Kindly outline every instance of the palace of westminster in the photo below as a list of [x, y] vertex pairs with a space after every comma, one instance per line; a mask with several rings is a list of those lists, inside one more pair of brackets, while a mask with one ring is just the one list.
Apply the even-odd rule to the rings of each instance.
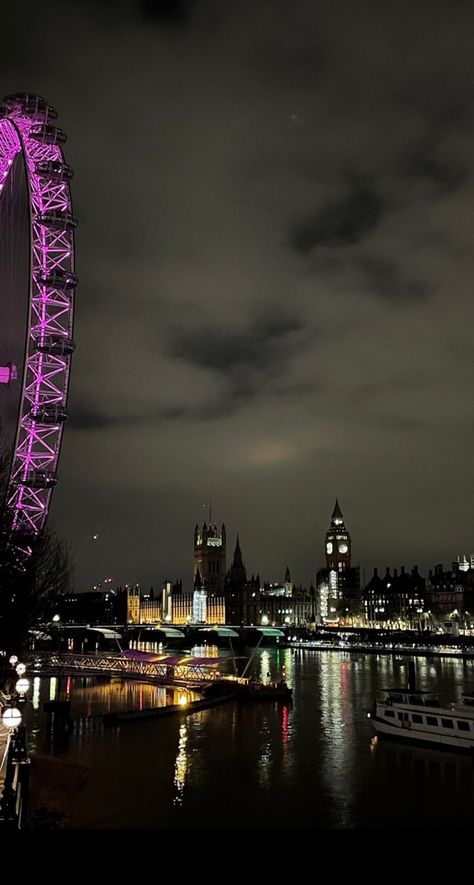
[[145, 592], [136, 584], [105, 591], [99, 585], [94, 592], [72, 593], [62, 597], [59, 607], [60, 621], [71, 624], [88, 623], [195, 625], [217, 625], [283, 627], [291, 626], [315, 628], [318, 624], [361, 627], [434, 629], [441, 626], [445, 632], [456, 632], [459, 627], [474, 627], [474, 557], [461, 556], [446, 571], [440, 563], [424, 578], [416, 565], [409, 569], [386, 568], [382, 575], [375, 569], [368, 583], [361, 582], [359, 566], [352, 564], [352, 541], [337, 499], [325, 538], [325, 568], [319, 570], [309, 589], [294, 584], [288, 567], [283, 581], [276, 583], [262, 583], [259, 574], [248, 576], [238, 535], [230, 568], [226, 566], [226, 527], [204, 522], [201, 530], [197, 524], [194, 531], [194, 580], [192, 590], [183, 589], [182, 582], [165, 582], [160, 592]]
[[407, 627], [428, 628], [474, 612], [474, 557], [461, 557], [447, 571], [439, 564], [424, 579], [415, 565], [411, 570], [386, 568], [385, 574], [379, 576], [377, 568], [366, 585], [361, 587], [359, 566], [353, 565], [351, 536], [346, 527], [340, 506], [336, 500], [325, 542], [326, 567], [317, 572], [315, 584], [308, 589], [293, 584], [288, 567], [283, 582], [276, 584], [262, 583], [259, 575], [248, 577], [244, 563], [238, 535], [230, 569], [226, 562], [226, 527], [204, 523], [201, 530], [197, 524], [194, 531], [194, 586], [192, 592], [183, 591], [182, 583], [165, 583], [158, 598], [137, 588], [127, 588], [127, 620], [129, 624], [208, 624], [288, 626], [306, 626], [326, 624], [353, 626]]

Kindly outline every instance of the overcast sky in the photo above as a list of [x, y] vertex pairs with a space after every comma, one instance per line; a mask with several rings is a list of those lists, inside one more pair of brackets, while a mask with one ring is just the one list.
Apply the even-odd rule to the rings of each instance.
[[365, 568], [419, 564], [422, 570], [472, 551], [473, 341], [473, 63], [474, 5], [466, 0], [413, 0], [409, 2], [246, 0], [44, 2], [3, 9], [1, 75], [3, 92], [36, 90], [60, 110], [59, 125], [67, 131], [66, 157], [74, 168], [73, 197], [77, 217], [77, 310], [68, 420], [50, 519], [74, 547], [77, 589], [87, 589], [100, 577], [154, 584], [179, 575], [190, 588], [194, 523], [207, 517], [202, 503], [213, 500], [213, 519], [227, 522], [229, 561], [238, 531], [247, 570], [276, 581], [288, 564], [296, 581], [308, 584], [324, 560], [324, 536], [337, 495], [352, 537], [354, 560]]

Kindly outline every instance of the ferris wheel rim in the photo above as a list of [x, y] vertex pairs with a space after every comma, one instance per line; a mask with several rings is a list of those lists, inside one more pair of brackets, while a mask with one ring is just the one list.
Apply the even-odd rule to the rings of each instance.
[[16, 156], [21, 154], [25, 171], [28, 196], [28, 219], [29, 253], [27, 317], [17, 423], [4, 504], [7, 520], [6, 529], [9, 537], [17, 546], [21, 537], [31, 538], [31, 543], [23, 543], [26, 553], [30, 552], [33, 541], [44, 529], [57, 476], [69, 387], [71, 357], [74, 350], [73, 333], [76, 277], [75, 268], [74, 230], [76, 223], [73, 213], [70, 186], [72, 171], [65, 161], [61, 145], [65, 142], [65, 134], [50, 122], [58, 115], [42, 98], [28, 93], [7, 96], [1, 109], [0, 126], [0, 197]]

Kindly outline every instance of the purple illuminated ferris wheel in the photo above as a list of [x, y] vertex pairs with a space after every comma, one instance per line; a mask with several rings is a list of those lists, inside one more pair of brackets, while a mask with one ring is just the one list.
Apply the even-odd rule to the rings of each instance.
[[12, 544], [28, 555], [45, 525], [56, 475], [66, 410], [71, 356], [74, 350], [73, 335], [74, 293], [77, 281], [74, 271], [74, 231], [76, 220], [72, 213], [70, 189], [71, 169], [65, 162], [61, 146], [66, 140], [66, 134], [54, 124], [58, 113], [40, 97], [29, 93], [17, 93], [6, 97], [0, 108], [0, 413], [3, 435], [8, 439], [11, 456], [2, 505], [6, 517], [3, 529]]

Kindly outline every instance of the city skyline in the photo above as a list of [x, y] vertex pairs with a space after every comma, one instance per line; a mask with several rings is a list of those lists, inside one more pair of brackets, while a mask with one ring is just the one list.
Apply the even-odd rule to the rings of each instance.
[[[88, 588], [108, 574], [121, 584], [129, 577], [147, 586], [162, 577], [192, 575], [192, 529], [206, 517], [201, 502], [213, 500], [213, 519], [227, 523], [230, 547], [239, 533], [246, 569], [279, 578], [288, 564], [296, 582], [306, 584], [324, 561], [324, 535], [337, 496], [353, 540], [353, 560], [365, 568], [418, 564], [422, 572], [472, 552], [471, 357], [472, 189], [471, 6], [436, 2], [383, 7], [371, 0], [356, 5], [340, 0], [327, 9], [308, 2], [216, 3], [118, 2], [113, 12], [98, 0], [66, 5], [50, 0], [41, 9], [42, 28], [55, 44], [51, 53], [9, 8], [4, 23], [15, 50], [0, 59], [5, 94], [26, 88], [45, 96], [59, 111], [69, 138], [64, 150], [74, 172], [78, 290], [68, 418], [50, 521], [71, 543], [76, 564], [75, 588]], [[24, 14], [33, 21], [37, 8], [27, 1]]]
[[[466, 565], [474, 560], [472, 552], [462, 551], [444, 562], [438, 559], [424, 566], [418, 561], [408, 562], [390, 560], [389, 557], [370, 563], [362, 563], [349, 552], [347, 562], [359, 571], [360, 588], [364, 587], [374, 574], [383, 573], [387, 569], [395, 574], [405, 571], [419, 570], [425, 578], [441, 564], [447, 571], [456, 563]], [[321, 555], [313, 572], [307, 578], [296, 576], [289, 560], [284, 568], [277, 572], [274, 568], [267, 573], [260, 569], [258, 563], [249, 563], [244, 548], [242, 552], [243, 562], [246, 569], [248, 579], [259, 576], [262, 588], [265, 583], [283, 583], [285, 570], [290, 569], [294, 585], [308, 589], [314, 583], [318, 573], [327, 567], [329, 550], [327, 544], [328, 537], [336, 531], [333, 520], [334, 514], [339, 508], [339, 502], [336, 498], [332, 516], [328, 518], [327, 527], [321, 538]], [[225, 530], [227, 543], [224, 542], [224, 559], [226, 563], [223, 575], [228, 573], [236, 547], [242, 548], [241, 534], [238, 530], [233, 534], [224, 521], [213, 520], [212, 524], [205, 517], [202, 523], [196, 523], [194, 529], [196, 543], [196, 529], [200, 537], [204, 524], [209, 529], [213, 526], [217, 531], [217, 537], [221, 535], [221, 528]], [[188, 591], [194, 586], [196, 569], [196, 546], [195, 547], [194, 564], [184, 567], [183, 571], [174, 573], [164, 572], [156, 575], [150, 586], [157, 592], [167, 582], [180, 581]], [[130, 575], [124, 580], [118, 580], [110, 574], [107, 578], [94, 581], [93, 589], [107, 590], [119, 586], [139, 586], [145, 593], [149, 588], [147, 584]], [[339, 510], [342, 520], [342, 527], [345, 537], [348, 533], [345, 516]], [[100, 535], [96, 532], [91, 539], [95, 542], [100, 541]], [[76, 591], [90, 589], [90, 587], [76, 587]], [[278, 561], [283, 561], [281, 555]]]

